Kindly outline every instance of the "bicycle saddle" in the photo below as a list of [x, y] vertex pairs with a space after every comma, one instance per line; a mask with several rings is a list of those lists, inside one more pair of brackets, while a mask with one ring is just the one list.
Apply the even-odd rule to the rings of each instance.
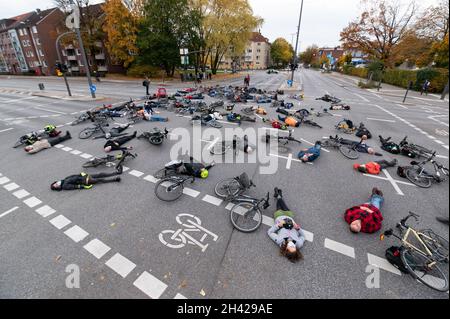
[[412, 160], [411, 165], [418, 165], [419, 163], [415, 161], [413, 161]]

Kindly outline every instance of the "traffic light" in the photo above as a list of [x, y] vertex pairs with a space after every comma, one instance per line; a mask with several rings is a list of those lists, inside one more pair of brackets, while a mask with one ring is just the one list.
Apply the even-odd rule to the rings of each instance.
[[55, 71], [57, 76], [62, 76], [62, 70], [63, 68], [61, 63], [59, 62], [58, 61], [55, 65]]

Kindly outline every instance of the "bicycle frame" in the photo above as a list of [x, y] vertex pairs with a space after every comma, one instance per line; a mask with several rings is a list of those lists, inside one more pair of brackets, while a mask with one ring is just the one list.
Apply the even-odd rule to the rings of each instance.
[[[427, 257], [431, 257], [434, 255], [433, 254], [428, 247], [419, 236], [420, 235], [427, 238], [428, 239], [432, 240], [433, 239], [417, 231], [410, 227], [408, 227], [405, 234], [404, 235], [401, 239], [402, 244], [406, 247], [414, 250], [423, 255]], [[425, 249], [425, 251], [417, 247], [408, 241], [408, 239], [411, 234], [414, 236]]]

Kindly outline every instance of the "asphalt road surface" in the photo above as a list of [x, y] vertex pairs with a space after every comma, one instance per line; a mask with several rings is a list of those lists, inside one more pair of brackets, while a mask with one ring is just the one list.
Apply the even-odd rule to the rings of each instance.
[[[409, 140], [437, 151], [439, 161], [448, 167], [449, 104], [433, 96], [422, 97], [413, 92], [405, 104], [401, 103], [404, 91], [386, 86], [379, 92], [358, 89], [353, 78], [302, 69], [297, 75], [304, 85], [305, 97], [301, 107], [320, 109], [329, 103], [314, 100], [326, 93], [337, 96], [352, 107], [351, 111], [334, 111], [334, 116], [315, 118], [324, 128], [302, 127], [295, 129], [294, 136], [302, 141], [302, 145], [291, 145], [292, 153], [269, 157], [279, 165], [274, 174], [261, 174], [257, 163], [219, 163], [211, 170], [208, 180], [196, 180], [181, 199], [173, 203], [160, 202], [154, 195], [155, 181], [152, 174], [171, 160], [170, 153], [177, 140], [168, 140], [158, 148], [140, 139], [130, 142], [139, 157], [126, 163], [121, 183], [98, 185], [88, 191], [52, 192], [49, 187], [51, 182], [82, 171], [81, 165], [91, 156], [102, 156], [104, 140], [79, 140], [77, 135], [88, 123], [70, 127], [70, 122], [83, 111], [101, 103], [116, 103], [143, 96], [144, 90], [140, 82], [103, 81], [97, 84], [97, 94], [109, 98], [104, 102], [88, 103], [36, 97], [30, 93], [42, 81], [48, 90], [65, 92], [63, 80], [54, 78], [43, 79], [0, 77], [0, 257], [0, 298], [243, 298], [403, 298], [448, 298], [448, 294], [436, 292], [392, 268], [384, 258], [385, 248], [398, 243], [393, 239], [379, 240], [379, 234], [351, 234], [343, 218], [345, 209], [366, 202], [374, 186], [383, 190], [385, 196], [383, 230], [392, 227], [411, 210], [421, 215], [417, 229], [431, 228], [448, 239], [448, 227], [438, 223], [434, 217], [449, 215], [449, 181], [421, 190], [398, 176], [392, 168], [376, 177], [364, 175], [353, 170], [353, 163], [334, 150], [326, 150], [312, 166], [297, 161], [298, 150], [335, 133], [334, 125], [345, 117], [356, 123], [364, 122], [375, 137], [368, 142], [388, 159], [396, 157], [401, 165], [407, 165], [410, 159], [381, 152], [377, 135], [390, 136], [397, 142], [407, 135]], [[258, 186], [249, 193], [261, 198], [276, 186], [282, 188], [287, 203], [296, 214], [296, 219], [307, 232], [307, 240], [303, 249], [304, 260], [294, 265], [281, 256], [278, 249], [266, 234], [273, 220], [274, 204], [265, 211], [263, 225], [255, 233], [247, 234], [232, 229], [226, 204], [214, 196], [214, 185], [221, 180], [246, 171]], [[11, 148], [20, 135], [41, 128], [50, 122], [72, 133], [73, 138], [60, 145], [33, 155]], [[192, 125], [188, 119], [162, 110], [161, 115], [170, 117], [169, 123], [138, 123], [128, 130], [141, 132], [155, 127], [171, 129], [185, 128], [192, 132]], [[274, 91], [283, 83], [287, 74], [269, 75], [264, 72], [252, 72], [251, 86]], [[376, 265], [380, 275], [380, 287], [366, 287], [368, 265]], [[190, 137], [192, 144], [207, 148], [218, 140], [206, 135]], [[72, 90], [78, 94], [87, 94], [85, 81], [71, 79]], [[170, 238], [179, 229], [195, 239], [196, 243]], [[72, 276], [77, 267], [80, 271], [80, 288], [69, 288]], [[244, 123], [241, 128], [268, 127], [258, 118], [256, 124]], [[171, 94], [187, 85], [172, 83], [167, 88]], [[242, 85], [243, 78], [224, 81], [226, 85]], [[360, 164], [377, 158], [361, 153]], [[271, 118], [276, 116], [275, 109], [265, 104]], [[201, 227], [193, 230], [189, 221], [201, 222]], [[225, 123], [220, 131], [237, 126]]]

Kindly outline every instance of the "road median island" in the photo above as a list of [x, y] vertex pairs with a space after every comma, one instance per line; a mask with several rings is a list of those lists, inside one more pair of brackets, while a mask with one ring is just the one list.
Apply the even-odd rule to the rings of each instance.
[[65, 93], [57, 91], [47, 91], [45, 92], [32, 92], [31, 95], [33, 96], [50, 98], [54, 99], [58, 99], [72, 101], [78, 101], [82, 102], [87, 101], [99, 101], [106, 100], [107, 98], [103, 96], [98, 96], [95, 98], [93, 98], [89, 95], [75, 95], [69, 96]]

